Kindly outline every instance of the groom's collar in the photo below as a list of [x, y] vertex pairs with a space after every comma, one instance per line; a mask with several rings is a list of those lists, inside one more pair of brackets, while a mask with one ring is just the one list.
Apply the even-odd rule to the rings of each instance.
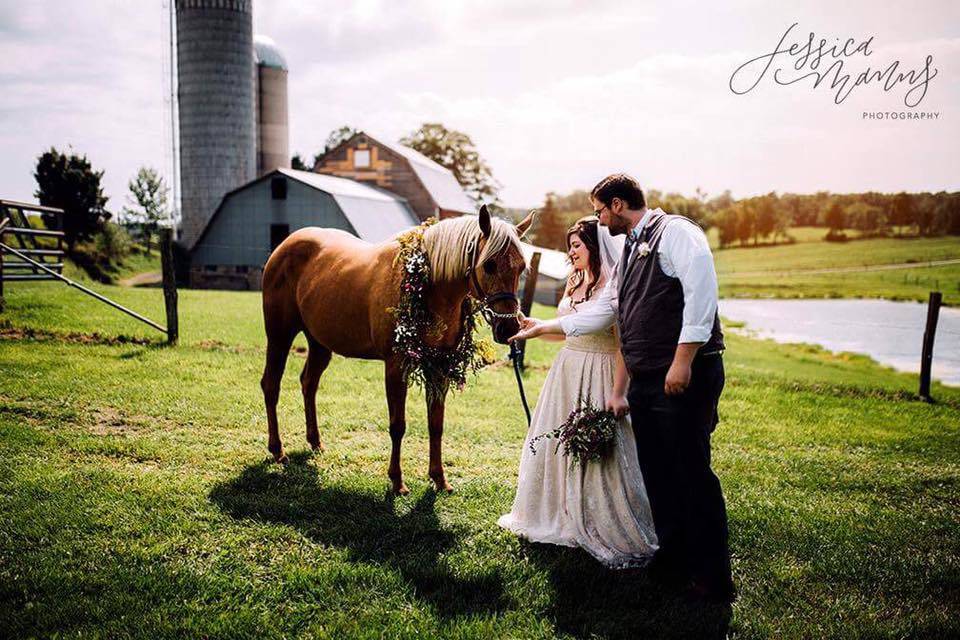
[[661, 208], [651, 209], [647, 208], [640, 220], [630, 232], [633, 239], [638, 239], [644, 228], [649, 225], [655, 213], [662, 213]]

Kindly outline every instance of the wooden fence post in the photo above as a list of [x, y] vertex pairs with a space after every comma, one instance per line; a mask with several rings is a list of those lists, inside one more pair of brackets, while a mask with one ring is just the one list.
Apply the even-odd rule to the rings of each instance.
[[[4, 311], [5, 306], [4, 289], [4, 277], [3, 250], [0, 248], [0, 312]], [[3, 229], [9, 224], [10, 220], [6, 216], [4, 208], [0, 208], [0, 242], [2, 242], [3, 233]]]
[[175, 345], [178, 340], [178, 316], [177, 305], [178, 301], [173, 256], [172, 228], [161, 228], [161, 258], [163, 291], [166, 311], [168, 344]]
[[[536, 251], [532, 256], [529, 270], [527, 276], [521, 306], [521, 311], [524, 316], [529, 316], [531, 310], [537, 283], [539, 263], [541, 258], [541, 253]], [[519, 360], [521, 369], [525, 369], [525, 352], [526, 340], [519, 341], [518, 349], [519, 353]]]
[[919, 393], [920, 397], [931, 403], [930, 389], [933, 351], [935, 336], [942, 299], [942, 294], [938, 291], [933, 291], [929, 293], [928, 311], [923, 339]]

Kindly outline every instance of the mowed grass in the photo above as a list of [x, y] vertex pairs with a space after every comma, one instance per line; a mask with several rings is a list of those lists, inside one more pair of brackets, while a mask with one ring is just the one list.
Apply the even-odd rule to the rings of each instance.
[[[940, 290], [947, 304], [960, 305], [960, 263], [929, 267], [910, 267], [911, 264], [960, 259], [960, 236], [948, 236], [935, 238], [890, 238], [859, 240], [842, 243], [806, 241], [788, 245], [714, 249], [721, 295], [725, 297], [832, 298], [879, 298], [926, 301], [931, 290]], [[903, 269], [852, 271], [861, 268], [873, 269], [881, 265], [903, 265]], [[851, 271], [828, 273], [809, 273], [825, 269], [846, 269]]]
[[[735, 577], [741, 596], [732, 608], [687, 604], [640, 575], [608, 572], [580, 551], [527, 544], [496, 527], [496, 518], [510, 509], [526, 426], [509, 366], [493, 365], [448, 403], [443, 457], [456, 493], [436, 496], [427, 478], [427, 443], [422, 393], [411, 392], [403, 462], [411, 496], [393, 499], [385, 475], [389, 447], [381, 363], [334, 359], [320, 386], [318, 403], [325, 454], [308, 455], [297, 375], [304, 361], [298, 352], [290, 357], [280, 404], [281, 433], [293, 461], [284, 468], [269, 462], [259, 382], [263, 345], [258, 293], [180, 291], [182, 345], [168, 349], [158, 333], [55, 282], [8, 285], [0, 341], [0, 636], [168, 637], [551, 638], [721, 637], [725, 630], [739, 638], [944, 637], [960, 635], [960, 390], [934, 385], [935, 405], [914, 400], [915, 378], [877, 366], [863, 357], [730, 336], [721, 424], [714, 438], [714, 461], [728, 500]], [[535, 400], [558, 344], [533, 341], [528, 348], [527, 392]], [[100, 290], [162, 322], [160, 291], [99, 286]]]

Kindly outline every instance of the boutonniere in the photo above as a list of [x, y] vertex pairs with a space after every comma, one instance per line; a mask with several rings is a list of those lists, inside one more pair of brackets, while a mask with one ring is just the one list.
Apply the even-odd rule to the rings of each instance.
[[650, 254], [651, 248], [648, 242], [643, 242], [637, 245], [636, 256], [637, 259], [645, 257]]

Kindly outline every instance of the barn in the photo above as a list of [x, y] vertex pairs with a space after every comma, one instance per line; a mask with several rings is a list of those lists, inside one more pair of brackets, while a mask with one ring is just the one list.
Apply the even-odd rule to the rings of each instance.
[[556, 306], [562, 297], [570, 271], [570, 265], [566, 254], [560, 251], [539, 247], [522, 241], [521, 247], [525, 259], [529, 265], [535, 252], [541, 254], [538, 269], [538, 276], [534, 296], [534, 300], [539, 303], [550, 306]]
[[476, 206], [464, 191], [451, 171], [413, 149], [399, 144], [386, 143], [364, 132], [359, 132], [327, 152], [319, 159], [314, 167], [314, 172], [347, 178], [376, 186], [405, 198], [421, 222], [431, 217], [442, 219], [476, 212]]
[[189, 279], [191, 287], [227, 289], [259, 289], [264, 265], [272, 250], [293, 231], [306, 226], [317, 226], [341, 229], [370, 242], [380, 242], [419, 222], [417, 216], [403, 197], [372, 185], [333, 175], [279, 168], [226, 194], [191, 249]]

